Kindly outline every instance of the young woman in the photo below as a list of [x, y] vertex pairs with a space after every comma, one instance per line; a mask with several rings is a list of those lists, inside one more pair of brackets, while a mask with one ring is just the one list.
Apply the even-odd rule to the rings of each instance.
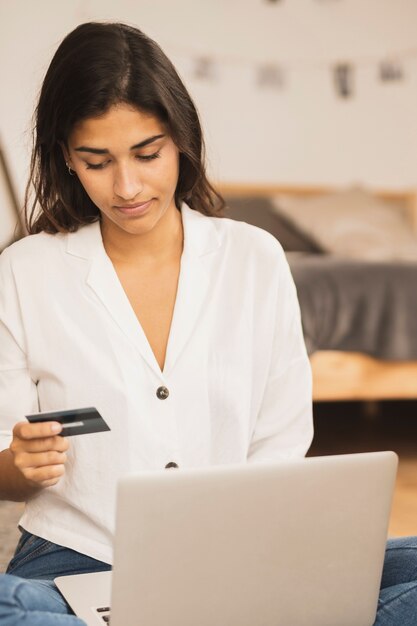
[[[45, 77], [38, 104], [30, 181], [36, 193], [32, 204], [28, 187], [26, 203], [29, 236], [7, 249], [0, 258], [0, 428], [13, 434], [4, 438], [0, 460], [0, 496], [5, 499], [27, 501], [20, 524], [22, 535], [6, 575], [0, 576], [0, 626], [81, 626], [52, 583], [55, 576], [111, 569], [115, 487], [121, 473], [152, 469], [222, 464], [303, 456], [312, 439], [311, 376], [303, 340], [295, 289], [281, 247], [270, 235], [250, 226], [219, 217], [223, 201], [206, 179], [203, 158], [203, 141], [197, 112], [175, 69], [157, 45], [137, 29], [121, 24], [90, 23], [79, 26], [60, 44]], [[112, 430], [70, 439], [59, 436], [59, 423], [28, 424], [22, 417], [31, 412], [96, 406]], [[378, 624], [406, 623], [417, 592], [409, 572], [400, 592], [392, 586], [390, 599], [381, 609]], [[401, 621], [391, 621], [385, 607], [401, 606]], [[412, 564], [413, 542], [401, 546]], [[401, 594], [409, 598], [409, 605], [400, 601]]]

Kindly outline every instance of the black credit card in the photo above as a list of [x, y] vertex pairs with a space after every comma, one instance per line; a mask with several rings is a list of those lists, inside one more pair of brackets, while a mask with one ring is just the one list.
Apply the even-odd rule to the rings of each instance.
[[62, 436], [70, 436], [100, 432], [109, 431], [109, 427], [95, 407], [79, 409], [39, 413], [25, 416], [30, 423], [36, 423], [50, 421], [56, 421], [63, 425], [62, 431], [58, 434]]

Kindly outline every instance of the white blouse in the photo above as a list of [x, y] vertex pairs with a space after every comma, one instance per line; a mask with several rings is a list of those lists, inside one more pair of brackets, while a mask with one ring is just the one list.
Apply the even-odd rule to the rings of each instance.
[[117, 479], [124, 473], [163, 468], [172, 461], [182, 468], [304, 456], [312, 439], [311, 373], [303, 339], [296, 292], [282, 248], [272, 236], [256, 227], [224, 218], [208, 218], [184, 205], [181, 210], [184, 229], [184, 244], [178, 288], [165, 365], [162, 372], [103, 246], [99, 222], [80, 228], [76, 233], [50, 235], [45, 233], [29, 236], [7, 248], [0, 257], [0, 410], [1, 450], [9, 445], [12, 427], [28, 413], [96, 406], [112, 430], [71, 438], [65, 475], [56, 486], [47, 488], [29, 500], [20, 523], [29, 532], [111, 564]]

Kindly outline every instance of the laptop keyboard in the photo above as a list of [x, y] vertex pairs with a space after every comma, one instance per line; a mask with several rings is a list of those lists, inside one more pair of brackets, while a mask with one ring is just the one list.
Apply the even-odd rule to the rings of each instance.
[[99, 607], [95, 609], [98, 614], [98, 617], [101, 618], [102, 622], [106, 624], [110, 624], [110, 607]]

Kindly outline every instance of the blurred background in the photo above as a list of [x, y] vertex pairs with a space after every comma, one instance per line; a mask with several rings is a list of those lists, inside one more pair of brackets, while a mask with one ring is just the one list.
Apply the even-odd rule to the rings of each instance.
[[156, 40], [175, 64], [196, 102], [205, 128], [210, 166], [213, 177], [223, 181], [344, 185], [354, 183], [390, 188], [417, 187], [417, 38], [416, 34], [417, 6], [414, 0], [120, 0], [69, 0], [59, 3], [49, 0], [0, 0], [0, 68], [2, 79], [0, 107], [1, 142], [7, 153], [14, 182], [21, 199], [27, 172], [30, 119], [39, 87], [52, 55], [62, 38], [80, 22], [92, 20], [117, 20], [132, 23]]
[[391, 448], [400, 454], [400, 469], [391, 534], [414, 534], [417, 530], [416, 470], [417, 416], [417, 282], [417, 2], [411, 0], [163, 0], [71, 0], [61, 3], [51, 0], [0, 0], [0, 70], [1, 76], [0, 123], [0, 249], [24, 233], [17, 214], [23, 200], [31, 147], [31, 118], [43, 76], [61, 39], [79, 23], [94, 20], [113, 20], [132, 23], [156, 40], [174, 63], [197, 105], [205, 131], [209, 173], [226, 195], [230, 216], [253, 223], [274, 233], [286, 250], [299, 294], [306, 340], [313, 365], [316, 433], [311, 455]]

